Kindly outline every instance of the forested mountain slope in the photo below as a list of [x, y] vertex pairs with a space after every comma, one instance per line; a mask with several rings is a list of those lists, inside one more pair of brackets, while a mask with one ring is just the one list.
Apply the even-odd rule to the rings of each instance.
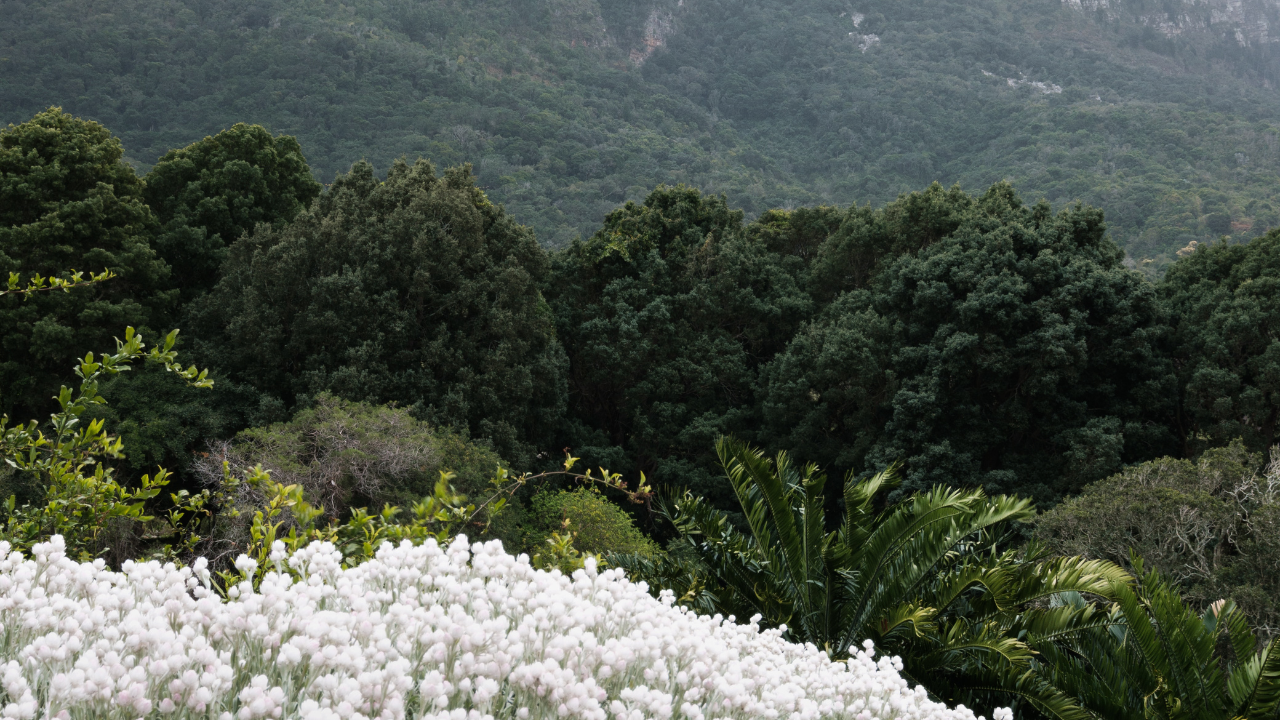
[[1156, 271], [1189, 242], [1230, 234], [1244, 240], [1280, 223], [1280, 201], [1274, 197], [1280, 160], [1280, 58], [1275, 53], [1280, 6], [1275, 0], [967, 0], [963, 3], [916, 0], [510, 0], [479, 2], [440, 0], [120, 0], [0, 0], [0, 123], [21, 122], [51, 104], [101, 121], [123, 137], [129, 158], [143, 170], [164, 153], [243, 120], [296, 136], [323, 181], [363, 157], [383, 171], [395, 157], [426, 155], [442, 165], [471, 161], [483, 188], [551, 246], [594, 232], [607, 210], [661, 182], [686, 182], [719, 193], [752, 217], [771, 207], [882, 202], [935, 180], [974, 189], [1009, 178], [1029, 200], [1042, 195], [1060, 206], [1078, 199], [1104, 208], [1111, 233], [1136, 262]]

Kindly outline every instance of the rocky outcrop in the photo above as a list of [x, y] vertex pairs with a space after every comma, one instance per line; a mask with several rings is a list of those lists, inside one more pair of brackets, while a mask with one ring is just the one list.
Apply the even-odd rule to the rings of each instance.
[[[662, 47], [666, 40], [674, 30], [675, 20], [675, 12], [658, 7], [654, 7], [651, 11], [644, 27], [640, 46], [633, 48], [630, 53], [630, 61], [636, 66], [642, 65], [658, 48]], [[683, 0], [679, 0], [677, 7], [683, 7]]]
[[1113, 20], [1131, 20], [1154, 29], [1169, 38], [1198, 33], [1210, 33], [1242, 47], [1266, 45], [1280, 40], [1280, 0], [1173, 0], [1163, 3], [1143, 2], [1139, 0], [1063, 0], [1063, 4], [1081, 11], [1098, 12]]

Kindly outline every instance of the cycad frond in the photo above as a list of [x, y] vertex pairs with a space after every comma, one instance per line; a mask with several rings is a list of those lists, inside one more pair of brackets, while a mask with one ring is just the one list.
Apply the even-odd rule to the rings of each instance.
[[956, 490], [939, 487], [917, 495], [880, 516], [878, 524], [861, 547], [851, 548], [854, 555], [851, 565], [856, 568], [857, 586], [847, 586], [849, 607], [843, 627], [845, 632], [836, 646], [844, 649], [856, 642], [866, 623], [883, 614], [887, 605], [895, 604], [903, 598], [920, 596], [925, 585], [951, 572], [961, 559], [984, 547], [985, 542], [960, 549], [999, 523], [1030, 519], [1031, 512], [1029, 503], [1004, 497], [991, 499], [979, 490]]
[[872, 509], [874, 500], [880, 493], [897, 487], [901, 483], [900, 466], [895, 463], [875, 475], [862, 481], [855, 482], [852, 469], [845, 478], [844, 497], [846, 515], [844, 525], [849, 528], [868, 526], [873, 516]]
[[950, 618], [936, 622], [937, 630], [928, 640], [903, 660], [915, 675], [927, 677], [941, 674], [958, 675], [971, 675], [975, 668], [997, 665], [1026, 669], [1036, 653], [1022, 641], [1006, 634], [997, 627], [972, 623], [960, 618]]
[[970, 591], [979, 588], [983, 591], [983, 598], [991, 600], [987, 603], [996, 613], [1008, 606], [1000, 601], [1009, 591], [1008, 585], [1012, 580], [1009, 568], [1002, 565], [983, 562], [967, 564], [955, 568], [938, 583], [924, 594], [928, 599], [929, 603], [941, 611], [951, 607]]
[[732, 527], [726, 515], [701, 499], [687, 493], [669, 506], [664, 501], [659, 510], [667, 516], [687, 540], [721, 587], [717, 595], [732, 594], [734, 599], [724, 598], [724, 604], [733, 606], [736, 610], [725, 609], [727, 614], [742, 612], [741, 607], [749, 608], [752, 614], [759, 613], [771, 624], [789, 623], [792, 615], [793, 600], [785, 593], [786, 589], [773, 582], [774, 572], [767, 558], [763, 559], [761, 549], [751, 536], [744, 535]]
[[789, 600], [801, 626], [800, 636], [807, 640], [824, 633], [829, 622], [828, 595], [830, 584], [824, 560], [829, 539], [823, 524], [823, 489], [826, 477], [812, 465], [797, 468], [785, 453], [780, 453], [772, 461], [758, 451], [730, 438], [722, 438], [716, 446], [728, 476], [747, 515], [748, 522], [756, 539], [756, 552], [788, 587], [783, 593]]
[[905, 602], [893, 608], [869, 628], [871, 636], [880, 640], [909, 633], [916, 638], [923, 638], [936, 634], [936, 625], [932, 622], [937, 613], [935, 609], [910, 602]]
[[1007, 703], [1010, 699], [1018, 699], [1031, 706], [1043, 716], [1057, 720], [1098, 720], [1096, 716], [1079, 706], [1075, 698], [1047, 680], [1038, 668], [1026, 668], [1005, 663], [997, 662], [978, 668], [966, 679], [972, 684], [967, 689], [970, 695], [988, 696]]
[[1110, 598], [1115, 586], [1132, 584], [1132, 575], [1111, 561], [1086, 559], [1076, 556], [1048, 558], [1039, 562], [1018, 565], [1016, 581], [1011, 586], [1015, 591], [1010, 600], [1018, 604], [1033, 602], [1040, 599], [1071, 592]]
[[1225, 666], [1228, 673], [1232, 672], [1236, 664], [1257, 655], [1257, 643], [1244, 612], [1237, 607], [1233, 601], [1227, 600], [1208, 609], [1202, 617], [1207, 631], [1212, 635], [1224, 637], [1232, 649], [1228, 656], [1220, 658]]
[[1266, 646], [1260, 654], [1254, 655], [1238, 665], [1228, 680], [1228, 691], [1234, 706], [1235, 715], [1252, 720], [1274, 720], [1280, 716], [1280, 648], [1274, 640]]
[[1064, 605], [1046, 608], [1031, 608], [1024, 611], [1019, 617], [1015, 627], [1019, 634], [1026, 637], [1028, 644], [1037, 649], [1049, 644], [1074, 641], [1082, 635], [1099, 630], [1106, 630], [1117, 625], [1119, 621], [1100, 609], [1095, 605], [1091, 603], [1078, 606]]
[[[1003, 542], [1018, 523], [1033, 519], [1031, 503], [1014, 497], [989, 497], [981, 491], [934, 487], [876, 512], [876, 497], [899, 483], [896, 466], [860, 482], [845, 478], [843, 523], [836, 533], [826, 532], [823, 515], [825, 478], [814, 465], [798, 466], [784, 452], [772, 457], [727, 437], [716, 446], [751, 533], [738, 533], [722, 513], [687, 495], [667, 514], [697, 553], [710, 578], [701, 597], [716, 598], [717, 611], [746, 617], [746, 607], [774, 626], [786, 622], [791, 638], [825, 648], [836, 656], [846, 655], [855, 644], [872, 638], [882, 651], [902, 657], [905, 673], [950, 702], [993, 704], [1020, 700], [1051, 717], [1074, 720], [1084, 717], [1066, 689], [1055, 684], [1055, 674], [1040, 661], [1052, 655], [1081, 670], [1062, 679], [1069, 686], [1099, 664], [1070, 647], [1077, 641], [1099, 646], [1121, 642], [1113, 632], [1117, 620], [1083, 601], [1083, 594], [1106, 597], [1128, 578], [1115, 565], [1078, 559], [1054, 559], [1037, 550], [1024, 553], [1006, 549]], [[1060, 603], [1045, 609], [1042, 601], [1074, 594], [1080, 606]], [[1121, 673], [1111, 684], [1124, 689], [1129, 679]]]

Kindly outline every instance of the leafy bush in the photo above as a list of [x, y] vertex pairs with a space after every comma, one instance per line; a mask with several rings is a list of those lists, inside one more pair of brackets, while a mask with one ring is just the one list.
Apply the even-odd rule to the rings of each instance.
[[[12, 546], [23, 550], [57, 535], [68, 539], [62, 544], [84, 560], [110, 554], [119, 562], [138, 554], [156, 554], [167, 558], [191, 551], [200, 540], [200, 525], [224, 498], [221, 486], [193, 495], [183, 490], [161, 499], [160, 494], [169, 481], [163, 467], [128, 486], [117, 482], [109, 462], [122, 457], [123, 441], [107, 433], [103, 421], [84, 417], [91, 407], [106, 403], [99, 393], [100, 380], [131, 370], [130, 364], [140, 361], [157, 364], [195, 386], [207, 388], [212, 382], [193, 366], [184, 370], [176, 362], [176, 329], [167, 336], [163, 345], [144, 352], [142, 337], [129, 326], [114, 352], [97, 359], [89, 352], [73, 369], [81, 382], [75, 391], [63, 385], [57, 397], [60, 408], [45, 427], [35, 420], [11, 425], [9, 415], [0, 416], [0, 459], [13, 471], [5, 483], [14, 480], [27, 491], [20, 505], [16, 493], [5, 502], [0, 535]], [[123, 543], [125, 547], [108, 547], [108, 539]]]
[[1280, 451], [1264, 468], [1261, 456], [1249, 453], [1239, 440], [1227, 447], [1208, 450], [1195, 461], [1164, 458], [1137, 465], [1085, 488], [1082, 493], [1037, 518], [1036, 533], [1055, 552], [1101, 558], [1128, 566], [1132, 552], [1178, 587], [1193, 607], [1202, 612], [1219, 599], [1232, 599], [1267, 638], [1280, 635]]
[[635, 554], [643, 556], [655, 556], [660, 549], [635, 526], [633, 518], [618, 505], [610, 501], [593, 488], [580, 488], [572, 491], [540, 492], [534, 496], [530, 504], [529, 515], [536, 521], [537, 528], [526, 541], [531, 554], [541, 549], [549, 535], [557, 531], [565, 531], [572, 534], [574, 547], [580, 552], [606, 556], [613, 553]]
[[[303, 501], [320, 512], [319, 523], [346, 523], [358, 507], [378, 510], [388, 505], [409, 507], [431, 495], [443, 471], [451, 474], [451, 490], [471, 498], [493, 491], [490, 481], [502, 461], [493, 453], [414, 418], [406, 408], [349, 402], [324, 392], [287, 422], [242, 431], [229, 441], [215, 442], [193, 468], [209, 487], [217, 487], [224, 481], [224, 462], [233, 476], [246, 477], [258, 468], [270, 475], [272, 485], [240, 484], [236, 502], [238, 514], [221, 514], [211, 553], [222, 555], [225, 547], [244, 547], [255, 513], [268, 505], [274, 485], [298, 486]], [[487, 523], [488, 515], [483, 513], [475, 520]]]

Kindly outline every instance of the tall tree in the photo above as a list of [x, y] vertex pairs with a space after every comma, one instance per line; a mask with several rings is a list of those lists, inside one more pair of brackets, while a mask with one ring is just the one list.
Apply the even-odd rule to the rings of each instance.
[[795, 259], [805, 264], [811, 263], [829, 237], [841, 227], [845, 212], [834, 206], [799, 207], [793, 210], [770, 209], [746, 227], [746, 232], [761, 242], [771, 252]]
[[[815, 288], [823, 276], [840, 280], [825, 286], [840, 293], [768, 368], [763, 410], [778, 445], [839, 468], [871, 469], [901, 459], [906, 463], [904, 489], [911, 491], [941, 483], [984, 487], [989, 492], [1018, 492], [1048, 504], [1128, 462], [1167, 452], [1173, 437], [1155, 421], [1167, 418], [1174, 380], [1159, 343], [1166, 330], [1153, 286], [1121, 265], [1122, 254], [1106, 236], [1101, 211], [1078, 206], [1054, 215], [1046, 203], [1026, 208], [1008, 184], [998, 184], [976, 199], [956, 190], [905, 197], [880, 211], [853, 211], [814, 262]], [[876, 257], [876, 243], [847, 241], [861, 235], [900, 249], [902, 254]]]
[[431, 164], [420, 159], [413, 167], [398, 161], [382, 183], [367, 162], [358, 163], [288, 227], [263, 226], [231, 248], [224, 276], [211, 292], [193, 304], [193, 326], [200, 329], [199, 351], [234, 380], [247, 383], [288, 408], [328, 391], [350, 400], [411, 406], [417, 417], [471, 431], [473, 437], [488, 438], [507, 460], [526, 463], [559, 423], [564, 407], [565, 357], [556, 339], [551, 312], [538, 287], [548, 271], [548, 258], [528, 229], [517, 224], [475, 186], [468, 167], [452, 168], [439, 178]]
[[278, 228], [293, 219], [317, 197], [322, 187], [313, 177], [296, 139], [290, 136], [273, 137], [264, 127], [240, 123], [215, 135], [165, 154], [145, 177], [144, 197], [164, 227], [156, 242], [157, 250], [173, 269], [175, 282], [187, 299], [203, 293], [215, 283], [229, 246], [261, 223]]
[[1215, 244], [1201, 247], [1174, 264], [1159, 286], [1176, 329], [1178, 374], [1183, 387], [1180, 429], [1189, 454], [1203, 449], [1204, 441], [1220, 445], [1240, 436], [1254, 450], [1264, 450], [1277, 442], [1280, 431], [1280, 307], [1275, 300], [1280, 291], [1280, 230], [1275, 230], [1244, 245]]
[[906, 194], [878, 209], [854, 206], [849, 209], [840, 222], [815, 249], [809, 286], [814, 297], [828, 303], [842, 292], [866, 288], [874, 275], [886, 265], [903, 255], [916, 252], [955, 232], [973, 205], [974, 199], [957, 186], [946, 189], [936, 182], [923, 191]]
[[122, 145], [105, 127], [52, 108], [23, 123], [0, 130], [0, 275], [19, 274], [24, 281], [33, 275], [58, 275], [70, 269], [89, 271], [112, 270], [115, 279], [70, 291], [0, 296], [0, 411], [19, 418], [44, 416], [49, 401], [63, 382], [66, 362], [91, 350], [110, 346], [120, 327], [133, 326], [151, 336], [171, 319], [177, 292], [169, 289], [169, 267], [150, 247], [156, 223], [143, 198], [143, 183], [124, 161]]
[[575, 452], [617, 471], [639, 469], [660, 482], [677, 482], [719, 499], [728, 498], [710, 450], [717, 435], [751, 427], [756, 377], [761, 363], [783, 348], [798, 323], [810, 313], [811, 302], [801, 287], [802, 264], [784, 262], [782, 254], [770, 250], [768, 231], [744, 232], [741, 212], [728, 209], [723, 196], [704, 196], [693, 188], [659, 186], [641, 204], [629, 203], [609, 214], [599, 232], [557, 254], [551, 292], [558, 332], [571, 361], [570, 402]]

